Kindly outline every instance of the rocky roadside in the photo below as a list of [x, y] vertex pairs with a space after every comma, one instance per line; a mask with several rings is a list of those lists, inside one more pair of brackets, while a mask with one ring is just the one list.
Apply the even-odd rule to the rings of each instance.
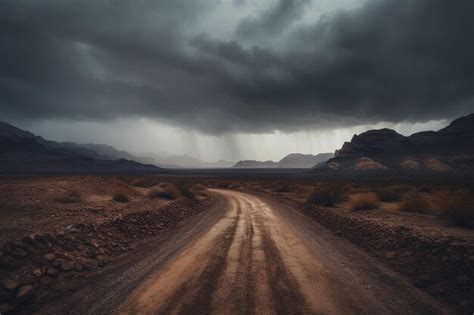
[[213, 197], [199, 202], [192, 199], [185, 199], [177, 201], [155, 211], [145, 211], [128, 214], [100, 224], [70, 224], [62, 232], [28, 236], [19, 241], [7, 243], [0, 250], [0, 314], [30, 311], [37, 309], [41, 303], [69, 289], [67, 284], [78, 280], [108, 264], [122, 254], [133, 249], [144, 237], [157, 235], [165, 230], [172, 229], [180, 222], [208, 208], [214, 201]]
[[462, 313], [472, 312], [474, 308], [474, 244], [463, 239], [452, 237], [433, 238], [421, 235], [410, 229], [402, 226], [391, 228], [363, 218], [357, 218], [346, 216], [337, 212], [337, 209], [329, 209], [305, 205], [302, 209], [304, 213], [331, 230], [361, 247], [367, 250], [372, 254], [391, 265], [396, 270], [412, 279], [414, 285], [426, 291], [432, 295], [451, 304]]
[[351, 242], [367, 251], [413, 281], [414, 286], [418, 287], [439, 299], [453, 306], [460, 314], [471, 314], [474, 310], [474, 245], [471, 241], [455, 237], [429, 237], [403, 226], [392, 227], [366, 218], [362, 214], [351, 216], [337, 208], [326, 208], [306, 204], [284, 195], [265, 192], [260, 192], [261, 195], [270, 197], [301, 211], [314, 220], [331, 230], [337, 235], [345, 238]]

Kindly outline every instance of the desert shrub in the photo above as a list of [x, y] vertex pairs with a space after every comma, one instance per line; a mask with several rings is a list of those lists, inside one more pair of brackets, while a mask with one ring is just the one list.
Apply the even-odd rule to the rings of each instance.
[[375, 193], [378, 199], [379, 200], [385, 202], [392, 202], [399, 201], [401, 198], [401, 193], [395, 188], [397, 187], [385, 187], [376, 190]]
[[159, 179], [155, 177], [139, 177], [141, 178], [136, 178], [131, 181], [131, 185], [137, 187], [141, 187], [146, 188], [155, 186], [159, 184]]
[[281, 185], [273, 189], [274, 192], [284, 193], [288, 193], [293, 191], [292, 187], [289, 185], [288, 185], [284, 184], [286, 185]]
[[192, 182], [187, 181], [184, 181], [176, 183], [176, 185], [180, 192], [184, 197], [194, 199], [199, 196], [204, 196], [204, 195], [208, 196], [208, 193], [205, 187], [201, 184], [197, 184]]
[[349, 204], [349, 208], [353, 211], [367, 210], [371, 209], [375, 209], [379, 208], [380, 204], [375, 193], [360, 193], [352, 196], [351, 196]]
[[153, 190], [148, 193], [148, 196], [153, 199], [156, 198], [160, 198], [164, 199], [173, 200], [179, 198], [181, 194], [180, 191], [175, 185], [167, 183], [161, 183], [158, 189]]
[[326, 206], [330, 207], [342, 201], [347, 199], [345, 187], [341, 185], [327, 185], [329, 186], [316, 187], [312, 192], [309, 197], [307, 201], [308, 203], [317, 205], [322, 206]]
[[56, 201], [62, 203], [70, 203], [81, 202], [83, 198], [82, 197], [81, 193], [75, 190], [72, 191], [67, 193], [60, 197], [56, 198]]
[[177, 187], [182, 195], [187, 198], [194, 198], [195, 194], [195, 191], [198, 189], [192, 183], [186, 182], [179, 182], [177, 185]]
[[121, 190], [118, 190], [113, 193], [113, 200], [117, 202], [125, 203], [129, 202], [129, 197], [127, 193], [125, 191]]
[[435, 199], [436, 201], [436, 208], [441, 216], [445, 217], [449, 220], [454, 224], [462, 226], [470, 227], [474, 227], [474, 196], [467, 191], [459, 191], [457, 192], [444, 192], [437, 195]]
[[406, 193], [408, 194], [403, 195], [402, 199], [398, 207], [399, 210], [404, 212], [408, 212], [425, 213], [425, 214], [432, 213], [432, 208], [431, 203], [428, 201], [429, 200], [421, 195], [410, 193]]

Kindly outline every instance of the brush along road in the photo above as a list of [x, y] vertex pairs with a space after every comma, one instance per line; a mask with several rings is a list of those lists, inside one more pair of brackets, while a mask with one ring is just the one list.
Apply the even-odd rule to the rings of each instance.
[[391, 271], [361, 250], [336, 236], [298, 212], [266, 199], [249, 194], [226, 190], [211, 190], [220, 199], [213, 207], [188, 221], [166, 235], [145, 243], [133, 252], [107, 268], [87, 285], [73, 294], [42, 309], [42, 313], [65, 312], [71, 313], [160, 314], [203, 313], [226, 314], [290, 314], [294, 313], [321, 314], [426, 314], [450, 313], [428, 295], [412, 286], [409, 281]]

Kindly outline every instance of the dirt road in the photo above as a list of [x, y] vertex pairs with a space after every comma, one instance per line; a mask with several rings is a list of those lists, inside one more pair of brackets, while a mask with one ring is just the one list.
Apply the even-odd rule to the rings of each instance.
[[42, 313], [62, 312], [75, 313], [163, 314], [191, 313], [240, 314], [254, 313], [261, 314], [285, 313], [346, 314], [374, 313], [379, 314], [433, 314], [450, 312], [429, 296], [413, 287], [408, 281], [392, 272], [360, 250], [308, 219], [300, 213], [259, 197], [234, 191], [213, 190], [222, 197], [220, 202], [212, 209], [197, 217], [170, 234], [147, 243], [135, 253], [95, 277], [91, 284], [59, 302], [43, 308]]

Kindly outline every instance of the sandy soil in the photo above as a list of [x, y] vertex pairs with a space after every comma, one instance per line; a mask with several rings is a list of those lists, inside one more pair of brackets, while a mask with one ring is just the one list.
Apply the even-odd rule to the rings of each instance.
[[[163, 199], [150, 199], [145, 195], [150, 188], [132, 187], [118, 177], [96, 176], [60, 176], [42, 177], [18, 177], [12, 178], [6, 177], [0, 178], [0, 245], [12, 240], [16, 240], [28, 235], [62, 230], [70, 224], [95, 222], [99, 223], [127, 213], [157, 209], [171, 202]], [[131, 200], [126, 203], [113, 201], [112, 196], [116, 191], [125, 191]], [[79, 201], [67, 203], [58, 200], [71, 192], [77, 192], [81, 197]]]
[[360, 250], [322, 227], [308, 220], [304, 215], [271, 201], [245, 193], [222, 190], [214, 190], [223, 200], [208, 211], [196, 217], [167, 236], [145, 244], [132, 255], [123, 258], [122, 263], [93, 278], [87, 286], [61, 301], [42, 309], [42, 313], [81, 313], [85, 309], [90, 313], [154, 314], [159, 313], [266, 313], [328, 313], [332, 314], [379, 313], [390, 314], [449, 313], [448, 309], [411, 285], [407, 280], [392, 272]]

